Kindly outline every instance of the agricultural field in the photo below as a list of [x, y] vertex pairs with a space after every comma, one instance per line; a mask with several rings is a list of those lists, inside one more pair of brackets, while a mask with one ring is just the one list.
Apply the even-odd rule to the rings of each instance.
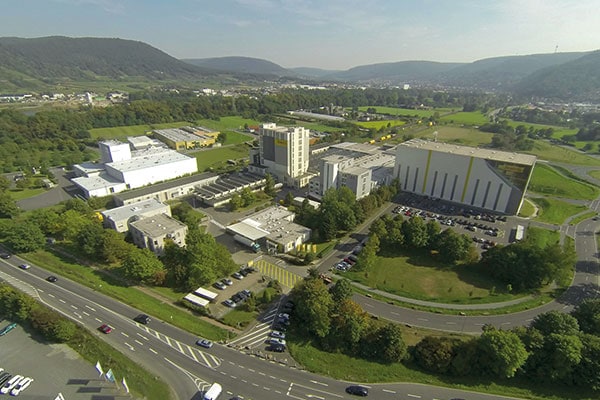
[[440, 117], [440, 121], [444, 122], [448, 122], [453, 124], [476, 125], [474, 126], [482, 125], [489, 122], [489, 118], [480, 112], [476, 111], [472, 112], [461, 112], [463, 111], [445, 115]]
[[592, 200], [600, 195], [600, 189], [594, 185], [572, 179], [562, 174], [551, 166], [541, 163], [537, 163], [533, 171], [531, 179], [529, 184], [528, 191], [555, 197], [584, 200]]

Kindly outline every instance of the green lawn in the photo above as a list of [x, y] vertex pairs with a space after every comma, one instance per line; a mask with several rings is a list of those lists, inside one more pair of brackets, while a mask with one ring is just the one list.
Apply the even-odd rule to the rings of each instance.
[[531, 198], [530, 200], [534, 202], [539, 208], [538, 216], [534, 219], [543, 222], [560, 225], [569, 217], [587, 210], [587, 207], [583, 205], [577, 205], [562, 201], [550, 198]]
[[352, 280], [383, 291], [410, 298], [447, 303], [486, 303], [504, 301], [514, 297], [509, 294], [504, 294], [499, 290], [493, 295], [489, 292], [497, 283], [483, 276], [479, 273], [465, 266], [449, 267], [437, 262], [427, 255], [414, 254], [407, 256], [378, 256], [373, 269], [367, 272], [351, 271], [340, 274]]
[[524, 152], [535, 155], [539, 158], [546, 160], [578, 165], [593, 166], [600, 166], [600, 159], [559, 146], [553, 145], [545, 141], [537, 140], [534, 143], [534, 148], [530, 151]]
[[245, 124], [252, 126], [257, 126], [261, 123], [256, 120], [248, 119], [238, 116], [230, 116], [226, 117], [222, 117], [218, 120], [206, 119], [199, 120], [193, 125], [205, 127], [213, 130], [218, 131], [243, 130]]
[[537, 163], [534, 168], [530, 182], [527, 191], [548, 195], [555, 197], [559, 197], [584, 200], [592, 200], [600, 195], [600, 189], [594, 185], [569, 178], [548, 164], [541, 163]]
[[37, 188], [35, 189], [26, 189], [22, 190], [18, 189], [9, 189], [7, 192], [11, 197], [13, 200], [18, 201], [27, 198], [33, 197], [45, 192], [47, 190], [43, 188]]
[[227, 132], [222, 132], [224, 133], [226, 138], [224, 143], [222, 144], [224, 145], [237, 144], [244, 143], [250, 141], [252, 141], [256, 138], [248, 134], [245, 134], [233, 131], [225, 131]]
[[572, 219], [569, 223], [569, 225], [574, 225], [578, 224], [578, 223], [593, 217], [597, 215], [598, 214], [594, 211], [591, 211], [591, 210], [579, 216]]
[[202, 172], [207, 170], [212, 167], [216, 167], [220, 165], [225, 165], [229, 159], [236, 160], [244, 159], [248, 158], [249, 150], [248, 146], [244, 145], [237, 145], [233, 146], [203, 150], [190, 154], [190, 155], [195, 157], [198, 161], [198, 170]]
[[527, 199], [524, 199], [524, 201], [521, 207], [520, 211], [518, 215], [526, 218], [532, 216], [535, 212], [535, 208], [533, 204]]
[[457, 112], [452, 114], [448, 114], [441, 117], [439, 121], [449, 122], [454, 124], [475, 125], [482, 125], [489, 122], [489, 119], [485, 115], [478, 111], [472, 112]]
[[600, 179], [600, 169], [596, 169], [598, 170], [592, 170], [588, 171], [588, 175], [589, 175], [594, 178], [599, 179]]
[[549, 244], [553, 244], [559, 242], [560, 238], [560, 233], [557, 231], [545, 229], [531, 226], [527, 228], [525, 236], [529, 242], [530, 241], [536, 244], [536, 246], [541, 248], [545, 247]]

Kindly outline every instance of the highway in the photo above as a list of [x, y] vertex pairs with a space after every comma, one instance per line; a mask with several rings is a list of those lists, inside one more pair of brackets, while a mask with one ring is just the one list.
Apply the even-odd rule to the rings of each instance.
[[[147, 325], [138, 324], [131, 319], [140, 312], [98, 292], [61, 277], [55, 284], [45, 280], [51, 274], [36, 266], [24, 271], [18, 268], [23, 261], [14, 256], [7, 260], [0, 260], [0, 278], [6, 281], [84, 326], [133, 360], [139, 363], [169, 384], [175, 391], [178, 399], [198, 399], [197, 392], [215, 381], [221, 383], [226, 394], [223, 398], [237, 394], [245, 399], [277, 399], [288, 398], [302, 400], [348, 399], [354, 398], [343, 391], [351, 383], [331, 379], [248, 354], [230, 347], [216, 344], [210, 349], [201, 349], [194, 345], [196, 337], [164, 322], [154, 319]], [[378, 399], [420, 399], [429, 400], [462, 397], [479, 400], [501, 397], [425, 385], [424, 384], [377, 384], [367, 385], [370, 389], [370, 397]], [[97, 329], [104, 322], [115, 328], [111, 334], [100, 333]]]

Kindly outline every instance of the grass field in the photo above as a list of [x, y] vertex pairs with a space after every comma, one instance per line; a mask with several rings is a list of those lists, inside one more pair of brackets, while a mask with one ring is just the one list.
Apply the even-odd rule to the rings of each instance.
[[583, 213], [585, 214], [580, 215], [577, 217], [572, 219], [569, 223], [569, 225], [575, 225], [579, 223], [580, 222], [598, 215], [595, 211], [591, 211], [590, 209], [590, 211]]
[[570, 164], [592, 166], [600, 166], [600, 159], [559, 146], [553, 145], [545, 141], [535, 140], [534, 147], [531, 151], [524, 152], [535, 155], [541, 159], [565, 163]]
[[575, 180], [565, 176], [549, 165], [541, 163], [537, 163], [533, 171], [528, 190], [532, 192], [559, 197], [574, 199], [588, 200], [592, 200], [600, 195], [600, 189], [590, 184]]
[[381, 121], [364, 121], [356, 122], [355, 124], [361, 127], [369, 129], [374, 129], [378, 130], [381, 128], [391, 127], [396, 126], [400, 126], [405, 124], [405, 121], [399, 120], [383, 120]]
[[45, 192], [47, 190], [43, 188], [37, 188], [35, 189], [23, 189], [25, 190], [11, 189], [7, 191], [7, 192], [13, 200], [18, 201], [27, 198], [33, 197]]
[[245, 134], [234, 131], [225, 131], [227, 132], [222, 132], [224, 133], [226, 138], [223, 144], [224, 145], [237, 144], [244, 143], [249, 141], [253, 141], [255, 138], [249, 134]]
[[534, 219], [543, 222], [560, 225], [569, 217], [587, 210], [587, 207], [582, 205], [575, 205], [567, 202], [549, 198], [533, 198], [529, 200], [534, 202], [539, 208], [538, 216]]
[[192, 156], [196, 158], [198, 163], [198, 169], [200, 172], [205, 171], [212, 167], [213, 168], [226, 164], [228, 159], [237, 160], [248, 158], [248, 146], [244, 145], [236, 145], [227, 147], [203, 150], [190, 154]]
[[589, 175], [594, 178], [599, 179], [600, 179], [600, 169], [596, 170], [592, 170], [588, 171], [588, 175]]
[[384, 114], [401, 116], [412, 117], [428, 118], [432, 116], [437, 112], [442, 115], [455, 111], [459, 111], [460, 107], [455, 110], [448, 108], [443, 108], [426, 110], [422, 110], [399, 108], [394, 107], [374, 106], [362, 106], [357, 109], [365, 113], [368, 108], [376, 108], [377, 113]]
[[440, 121], [450, 122], [454, 124], [475, 125], [482, 125], [490, 121], [485, 115], [480, 112], [476, 111], [472, 112], [461, 112], [463, 111], [450, 114], [448, 114], [440, 117]]
[[433, 132], [438, 131], [437, 140], [441, 142], [452, 143], [469, 146], [475, 146], [475, 147], [489, 144], [491, 141], [492, 135], [489, 133], [482, 132], [477, 129], [448, 126], [434, 126], [413, 135], [418, 138], [433, 140]]
[[560, 239], [560, 232], [531, 226], [527, 228], [526, 235], [527, 240], [533, 242], [537, 246], [542, 248], [550, 244], [558, 243]]
[[447, 303], [484, 303], [504, 301], [514, 297], [509, 294], [497, 293], [491, 296], [490, 291], [497, 283], [464, 266], [448, 267], [433, 260], [428, 256], [414, 254], [409, 256], [378, 256], [374, 269], [367, 272], [350, 271], [342, 274], [352, 280], [380, 290], [398, 295], [417, 299]]

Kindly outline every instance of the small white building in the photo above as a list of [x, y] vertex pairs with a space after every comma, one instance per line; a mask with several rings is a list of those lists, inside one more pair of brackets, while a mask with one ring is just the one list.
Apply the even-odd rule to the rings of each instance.
[[147, 248], [158, 255], [162, 255], [164, 251], [165, 241], [170, 240], [181, 247], [185, 246], [185, 241], [188, 229], [187, 225], [165, 214], [159, 214], [151, 217], [134, 220], [129, 222], [129, 227], [134, 243], [141, 248]]
[[128, 222], [135, 218], [138, 219], [151, 217], [160, 214], [171, 216], [171, 210], [169, 205], [162, 203], [155, 198], [151, 198], [131, 205], [127, 205], [103, 211], [101, 213], [103, 217], [103, 223], [105, 227], [116, 230], [118, 233], [127, 232], [129, 228]]

